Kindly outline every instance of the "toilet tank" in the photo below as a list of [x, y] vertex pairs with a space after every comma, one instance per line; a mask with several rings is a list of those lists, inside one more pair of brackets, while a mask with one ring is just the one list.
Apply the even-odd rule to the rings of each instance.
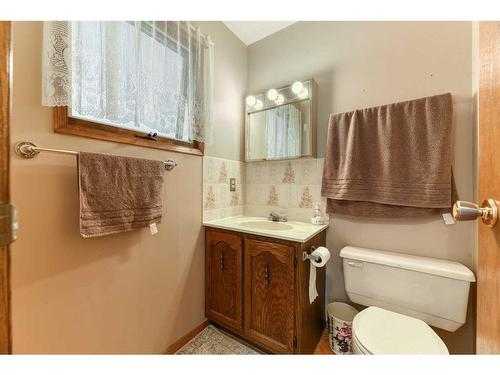
[[475, 281], [475, 277], [471, 270], [457, 262], [432, 258], [408, 255], [385, 251], [346, 246], [340, 251], [340, 255], [343, 259], [343, 267], [346, 292], [352, 302], [367, 306], [376, 306], [420, 319], [432, 326], [440, 328], [453, 332], [465, 323], [466, 317], [470, 283]]

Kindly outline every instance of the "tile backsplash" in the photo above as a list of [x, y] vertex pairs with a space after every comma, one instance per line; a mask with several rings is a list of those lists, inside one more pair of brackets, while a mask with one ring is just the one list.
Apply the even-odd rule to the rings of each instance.
[[[237, 161], [205, 156], [203, 162], [203, 219], [204, 221], [239, 215], [243, 214], [244, 199], [245, 163]], [[232, 192], [230, 190], [230, 178], [236, 178], [236, 190]]]
[[272, 211], [279, 213], [286, 213], [289, 219], [309, 222], [312, 215], [315, 202], [320, 202], [323, 213], [325, 209], [326, 199], [321, 197], [321, 181], [323, 166], [323, 159], [300, 159], [287, 161], [267, 161], [246, 163], [245, 168], [246, 179], [245, 188], [245, 205], [244, 214], [252, 216], [266, 216]]
[[[323, 159], [305, 159], [285, 161], [268, 161], [244, 163], [236, 161], [205, 156], [203, 164], [203, 221], [245, 214], [252, 216], [267, 216], [272, 211], [287, 214], [289, 219], [309, 222], [312, 215], [315, 202], [320, 202], [324, 214], [327, 199], [320, 196]], [[229, 192], [229, 178], [236, 178], [236, 192]]]

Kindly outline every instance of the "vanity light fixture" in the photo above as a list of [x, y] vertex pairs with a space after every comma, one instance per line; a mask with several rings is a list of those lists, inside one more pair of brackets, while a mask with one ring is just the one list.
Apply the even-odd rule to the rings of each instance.
[[284, 103], [284, 96], [280, 94], [279, 94], [274, 101], [274, 102], [276, 105], [280, 105]]
[[258, 110], [262, 109], [263, 108], [263, 104], [261, 100], [256, 100], [256, 102], [254, 106], [255, 109]]
[[269, 89], [267, 93], [267, 97], [270, 101], [274, 101], [277, 100], [278, 96], [278, 91], [275, 89]]
[[256, 97], [252, 95], [250, 95], [246, 97], [246, 104], [250, 107], [252, 107], [256, 105], [257, 103]]
[[304, 87], [303, 83], [301, 81], [297, 81], [293, 83], [292, 88], [292, 92], [297, 95], [298, 95], [303, 91]]
[[308, 90], [307, 88], [303, 88], [303, 89], [298, 95], [299, 98], [304, 99], [308, 98], [309, 94]]

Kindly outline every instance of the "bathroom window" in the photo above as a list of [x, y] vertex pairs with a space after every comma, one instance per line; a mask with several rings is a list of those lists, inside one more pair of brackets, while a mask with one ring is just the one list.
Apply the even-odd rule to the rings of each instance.
[[45, 22], [44, 30], [44, 104], [55, 106], [55, 131], [114, 141], [196, 154], [203, 154], [204, 135], [210, 122], [213, 74], [213, 46], [209, 38], [187, 22], [173, 21], [151, 22], [141, 21], [137, 22]]

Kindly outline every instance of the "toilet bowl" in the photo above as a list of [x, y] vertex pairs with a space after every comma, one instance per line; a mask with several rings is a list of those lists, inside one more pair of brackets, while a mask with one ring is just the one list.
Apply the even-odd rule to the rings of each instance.
[[421, 320], [372, 306], [364, 310], [357, 314], [353, 321], [352, 331], [353, 353], [365, 355], [378, 354], [449, 354], [446, 346], [436, 333], [432, 329], [431, 327]]

